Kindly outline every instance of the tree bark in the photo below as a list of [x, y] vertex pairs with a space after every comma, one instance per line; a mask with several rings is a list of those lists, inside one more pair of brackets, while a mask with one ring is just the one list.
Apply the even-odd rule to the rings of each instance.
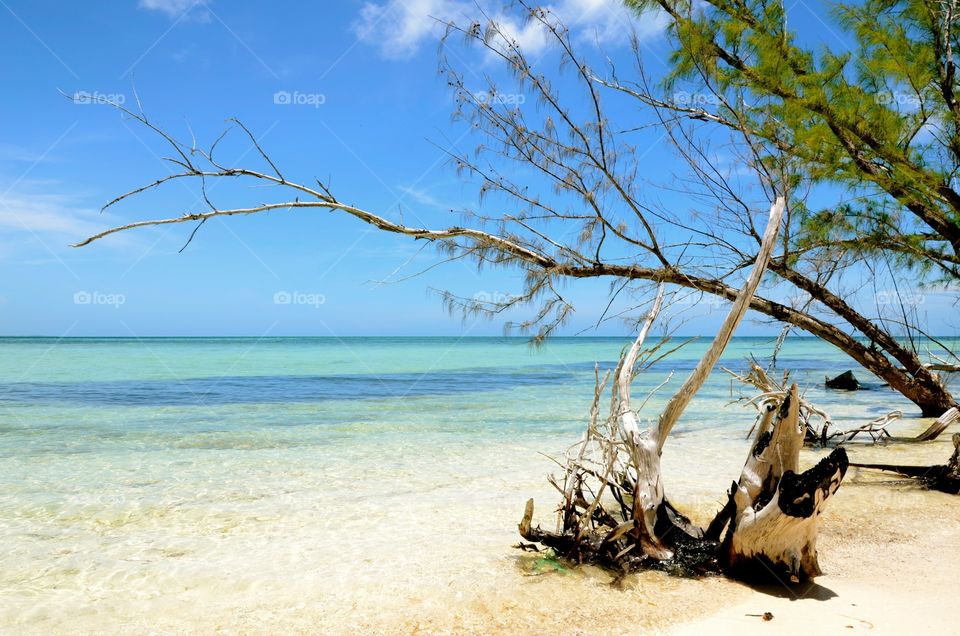
[[915, 441], [929, 441], [935, 439], [952, 424], [960, 419], [960, 408], [954, 407], [944, 413], [929, 427], [915, 438]]
[[[631, 407], [630, 387], [643, 342], [662, 303], [663, 283], [636, 340], [622, 358], [616, 372], [609, 424], [602, 432], [595, 424], [602, 387], [599, 374], [587, 433], [575, 452], [568, 452], [564, 488], [553, 482], [565, 496], [560, 510], [562, 522], [556, 534], [532, 525], [533, 501], [529, 500], [518, 529], [524, 539], [555, 548], [562, 556], [599, 563], [622, 572], [641, 567], [652, 567], [686, 573], [721, 570], [740, 578], [774, 575], [784, 582], [798, 582], [820, 574], [815, 545], [820, 513], [827, 499], [838, 490], [847, 466], [846, 452], [840, 447], [812, 469], [798, 475], [799, 455], [806, 434], [799, 419], [800, 403], [796, 385], [775, 397], [767, 396], [767, 404], [751, 452], [738, 482], [730, 490], [728, 503], [705, 530], [695, 527], [667, 501], [661, 477], [660, 455], [665, 441], [687, 405], [705, 381], [743, 317], [765, 271], [784, 210], [782, 198], [773, 206], [757, 259], [743, 289], [738, 294], [713, 343], [666, 406], [655, 425], [641, 431], [637, 414]], [[717, 540], [727, 529], [723, 543]]]
[[858, 312], [843, 299], [819, 283], [806, 277], [778, 261], [771, 263], [770, 269], [828, 307], [903, 366], [902, 371], [884, 357], [885, 364], [875, 363], [876, 371], [867, 365], [868, 370], [883, 378], [891, 386], [919, 405], [924, 416], [938, 417], [954, 405], [954, 401], [938, 376], [922, 362], [916, 353], [904, 346], [888, 332]]
[[[937, 417], [957, 404], [956, 400], [939, 379], [921, 364], [914, 367], [913, 373], [900, 369], [881, 349], [869, 347], [835, 325], [824, 321], [809, 314], [755, 295], [750, 304], [751, 309], [775, 319], [795, 326], [835, 346], [919, 407], [924, 416]], [[732, 300], [736, 297], [737, 290], [722, 282], [712, 279], [696, 277], [677, 271], [625, 267], [623, 274], [633, 278], [668, 282]], [[901, 357], [906, 357], [901, 351]]]

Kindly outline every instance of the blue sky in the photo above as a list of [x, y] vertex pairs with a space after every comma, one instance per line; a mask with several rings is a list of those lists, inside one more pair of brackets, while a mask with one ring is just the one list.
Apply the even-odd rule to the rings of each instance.
[[[503, 321], [464, 321], [447, 313], [431, 288], [452, 289], [466, 296], [512, 294], [523, 285], [517, 272], [484, 270], [455, 262], [406, 278], [438, 260], [434, 252], [403, 238], [374, 232], [356, 220], [325, 212], [286, 212], [207, 223], [189, 248], [178, 255], [191, 227], [170, 226], [119, 235], [78, 250], [68, 245], [112, 224], [200, 209], [198, 188], [179, 184], [101, 214], [98, 208], [117, 194], [170, 173], [161, 160], [165, 149], [147, 131], [107, 107], [70, 101], [57, 91], [113, 97], [132, 107], [135, 88], [148, 115], [181, 137], [207, 145], [223, 128], [226, 117], [240, 117], [285, 172], [303, 180], [330, 179], [339, 197], [368, 209], [436, 225], [456, 224], [447, 209], [477, 205], [476, 183], [459, 177], [445, 160], [444, 148], [468, 148], [478, 140], [450, 117], [455, 104], [445, 80], [437, 74], [438, 28], [430, 16], [462, 20], [476, 13], [474, 2], [427, 0], [344, 1], [329, 3], [140, 0], [88, 3], [0, 0], [0, 70], [6, 93], [0, 111], [0, 335], [315, 335], [500, 334]], [[651, 16], [637, 19], [609, 0], [557, 0], [552, 7], [571, 28], [579, 45], [614, 58], [626, 54], [628, 29], [637, 29], [654, 66], [665, 54], [659, 21]], [[571, 285], [578, 312], [565, 334], [579, 333], [593, 323], [607, 301], [607, 281]], [[654, 138], [641, 147], [651, 176], [667, 179], [680, 166], [666, 145]], [[689, 311], [685, 333], [709, 333], [724, 309], [705, 302]], [[499, 72], [484, 54], [459, 51], [458, 65], [476, 78]], [[543, 38], [518, 20], [510, 23], [529, 52], [547, 60], [551, 54]], [[805, 3], [795, 4], [790, 18], [827, 38], [837, 38]], [[923, 306], [939, 330], [951, 333], [949, 300], [933, 295]], [[258, 203], [257, 191], [223, 188], [220, 205]], [[777, 327], [746, 322], [740, 335], [776, 333]], [[625, 326], [610, 322], [591, 334], [622, 334]], [[241, 144], [227, 150], [248, 163], [257, 161]]]

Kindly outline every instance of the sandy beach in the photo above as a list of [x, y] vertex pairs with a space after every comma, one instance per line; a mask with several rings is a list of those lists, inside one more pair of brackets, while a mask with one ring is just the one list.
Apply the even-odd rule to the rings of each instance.
[[[960, 507], [955, 496], [924, 490], [913, 483], [883, 473], [852, 468], [841, 493], [825, 515], [819, 543], [820, 562], [825, 574], [809, 584], [754, 586], [715, 576], [695, 580], [675, 578], [654, 572], [642, 572], [629, 577], [620, 588], [610, 587], [610, 574], [586, 567], [573, 574], [550, 573], [519, 582], [510, 592], [488, 590], [464, 606], [460, 594], [444, 612], [372, 627], [384, 633], [505, 633], [611, 634], [765, 634], [792, 635], [848, 633], [854, 634], [953, 633], [957, 626], [954, 605], [958, 589], [955, 574], [960, 566]], [[945, 438], [926, 444], [851, 445], [850, 453], [862, 461], [896, 461], [921, 464], [942, 463], [953, 447]], [[901, 429], [906, 434], [918, 432], [924, 427], [919, 422]], [[535, 561], [533, 557], [520, 557], [522, 569]], [[805, 451], [806, 460], [812, 462], [821, 452]]]
[[[452, 576], [445, 589], [427, 586], [418, 594], [408, 589], [369, 605], [354, 605], [344, 633], [419, 634], [669, 634], [673, 635], [722, 634], [951, 633], [955, 628], [956, 571], [960, 564], [960, 509], [954, 496], [923, 490], [912, 483], [876, 472], [851, 469], [842, 492], [824, 518], [819, 547], [824, 574], [814, 582], [797, 586], [753, 586], [716, 576], [694, 579], [675, 578], [658, 572], [641, 572], [630, 576], [619, 587], [612, 587], [610, 574], [589, 566], [563, 572], [539, 566], [537, 556], [504, 554], [499, 567], [482, 573], [470, 567], [485, 562], [465, 555], [464, 572]], [[852, 446], [851, 452], [865, 461], [896, 458], [899, 462], [935, 463], [945, 457], [951, 445], [943, 439], [922, 445]], [[303, 634], [320, 625], [335, 631], [345, 625], [306, 608], [300, 616]], [[252, 624], [239, 628], [239, 633], [256, 633], [257, 628]], [[805, 451], [805, 461], [814, 461], [819, 452]], [[471, 581], [465, 590], [463, 577]]]
[[[825, 573], [811, 585], [794, 588], [741, 588], [730, 605], [713, 608], [708, 616], [675, 626], [670, 634], [765, 634], [856, 633], [896, 634], [913, 633], [953, 633], [956, 629], [956, 573], [960, 564], [960, 509], [955, 496], [921, 491], [909, 484], [881, 482], [873, 475], [858, 475], [854, 468], [843, 494], [825, 517], [819, 543], [820, 561]], [[768, 622], [758, 616], [771, 612], [774, 618]], [[937, 453], [924, 453], [933, 462]]]
[[655, 0], [356, 0], [349, 2], [231, 2], [227, 0], [128, 0], [96, 3], [0, 0], [1, 66], [7, 96], [0, 108], [0, 636], [550, 636], [910, 634], [959, 635], [960, 497], [960, 480], [960, 235], [960, 0], [769, 2]]

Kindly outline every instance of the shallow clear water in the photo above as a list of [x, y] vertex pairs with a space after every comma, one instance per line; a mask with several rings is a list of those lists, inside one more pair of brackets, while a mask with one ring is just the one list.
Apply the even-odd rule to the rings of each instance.
[[[0, 339], [0, 632], [167, 633], [274, 630], [385, 630], [442, 615], [462, 615], [464, 623], [442, 623], [449, 629], [470, 627], [470, 617], [487, 616], [473, 627], [492, 630], [517, 599], [539, 594], [525, 583], [525, 563], [510, 547], [525, 499], [536, 496], [540, 521], [549, 525], [555, 497], [543, 478], [552, 465], [541, 453], [557, 455], [580, 435], [592, 395], [595, 362], [611, 368], [627, 340], [612, 338], [557, 339], [537, 351], [518, 338], [317, 338], [299, 339]], [[674, 502], [696, 518], [711, 513], [742, 464], [752, 412], [730, 402], [740, 391], [718, 370], [694, 401], [664, 452], [665, 479]], [[852, 364], [830, 347], [810, 338], [788, 340], [778, 362], [834, 420], [866, 420], [900, 407], [908, 415], [894, 430], [910, 434], [925, 427], [914, 406], [858, 370], [872, 390], [850, 394], [822, 390], [823, 377], [848, 369]], [[633, 395], [643, 395], [674, 370], [672, 383], [651, 401], [645, 412], [654, 417], [710, 342], [701, 339], [639, 376]], [[742, 370], [746, 355], [768, 356], [773, 339], [734, 339], [721, 364]], [[551, 595], [583, 594], [582, 581], [553, 576]], [[667, 594], [677, 583], [651, 574], [644, 582]]]

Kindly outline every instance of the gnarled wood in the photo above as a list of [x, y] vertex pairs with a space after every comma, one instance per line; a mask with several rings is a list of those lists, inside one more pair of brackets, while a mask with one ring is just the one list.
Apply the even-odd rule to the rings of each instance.
[[768, 405], [768, 413], [776, 413], [773, 417], [765, 417], [758, 428], [752, 449], [736, 487], [732, 492], [733, 507], [730, 524], [723, 546], [724, 563], [730, 572], [746, 576], [770, 574], [794, 582], [809, 579], [820, 574], [816, 548], [819, 517], [825, 502], [838, 489], [847, 468], [846, 452], [839, 448], [809, 471], [798, 474], [799, 452], [804, 442], [805, 430], [799, 419], [800, 401], [795, 383], [779, 407]]
[[[756, 406], [760, 411], [757, 421], [747, 434], [748, 439], [754, 432], [758, 424], [766, 417], [770, 416], [768, 406], [773, 403], [779, 403], [786, 399], [789, 391], [789, 372], [784, 372], [782, 380], [778, 380], [773, 377], [752, 358], [748, 358], [749, 369], [748, 373], [738, 373], [725, 368], [724, 370], [735, 379], [759, 391], [759, 395], [750, 398], [742, 397], [737, 401]], [[800, 423], [805, 427], [805, 442], [826, 446], [827, 440], [842, 433], [829, 434], [829, 429], [833, 424], [830, 415], [809, 402], [803, 396], [798, 395]]]
[[[618, 416], [623, 438], [634, 469], [631, 476], [634, 481], [632, 515], [635, 536], [639, 541], [644, 554], [660, 560], [666, 560], [673, 556], [673, 551], [657, 536], [656, 527], [657, 518], [664, 501], [664, 490], [660, 475], [660, 458], [655, 437], [648, 431], [641, 432], [636, 412], [631, 408], [630, 389], [637, 361], [647, 334], [662, 306], [663, 289], [660, 285], [651, 311], [645, 320], [638, 336], [622, 360], [616, 377], [616, 388], [618, 404]], [[609, 542], [610, 536], [604, 542]]]
[[706, 380], [728, 344], [741, 320], [747, 311], [767, 267], [785, 207], [785, 200], [779, 197], [771, 208], [767, 227], [762, 240], [760, 250], [749, 277], [708, 350], [682, 386], [672, 398], [661, 415], [657, 433], [658, 449], [662, 450], [666, 438], [693, 397]]
[[841, 437], [841, 443], [845, 443], [853, 440], [857, 435], [864, 434], [869, 435], [871, 439], [874, 443], [882, 439], [891, 439], [892, 437], [887, 428], [892, 423], [902, 417], [902, 411], [896, 410], [860, 426], [844, 431], [839, 431], [833, 434]]

